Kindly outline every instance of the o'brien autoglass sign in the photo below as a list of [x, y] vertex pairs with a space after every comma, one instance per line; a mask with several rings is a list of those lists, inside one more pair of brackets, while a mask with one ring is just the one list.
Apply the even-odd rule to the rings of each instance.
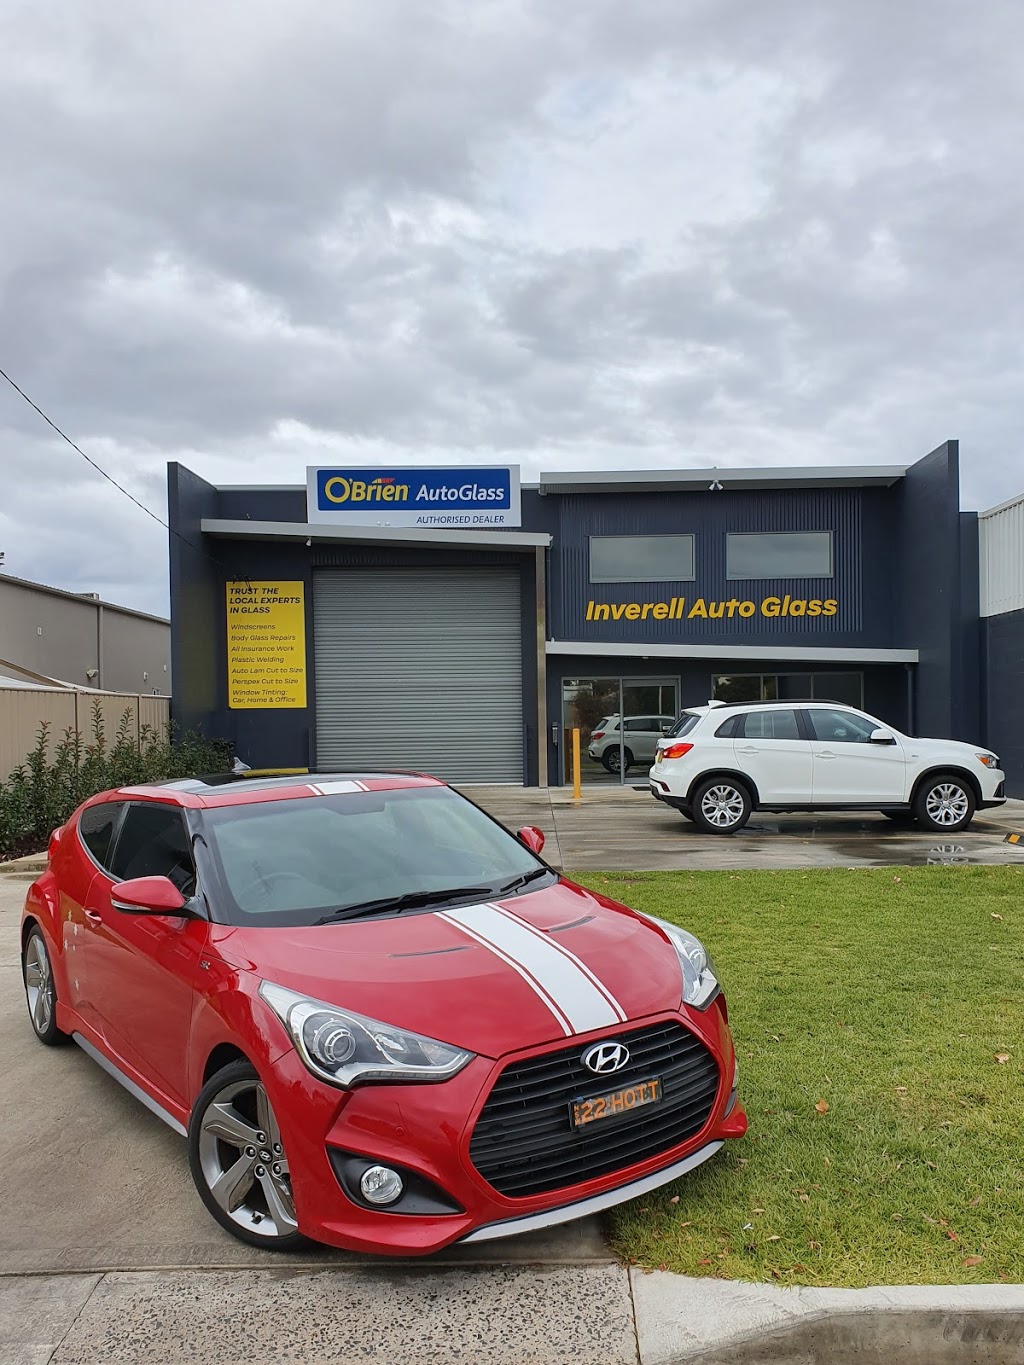
[[308, 467], [307, 472], [307, 519], [312, 523], [431, 528], [460, 528], [517, 527], [521, 525], [519, 466], [435, 467]]

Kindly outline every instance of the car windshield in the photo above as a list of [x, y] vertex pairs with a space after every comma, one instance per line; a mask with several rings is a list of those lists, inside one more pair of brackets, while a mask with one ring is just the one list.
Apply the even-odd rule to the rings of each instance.
[[209, 882], [214, 919], [237, 924], [306, 925], [376, 913], [384, 914], [512, 894], [553, 877], [539, 860], [502, 827], [451, 788], [438, 787], [336, 794], [228, 806], [203, 812], [198, 825], [202, 877]]

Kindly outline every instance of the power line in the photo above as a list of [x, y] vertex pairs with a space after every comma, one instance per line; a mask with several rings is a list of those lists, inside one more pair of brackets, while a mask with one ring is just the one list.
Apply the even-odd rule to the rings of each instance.
[[232, 571], [201, 547], [197, 546], [144, 504], [114, 478], [72, 440], [48, 414], [0, 367], [0, 375], [45, 422], [95, 470], [136, 506], [168, 532], [194, 551], [202, 555], [231, 576]]
[[139, 508], [172, 534], [176, 534], [168, 524], [119, 483], [73, 441], [48, 415], [45, 411], [37, 405], [1, 367], [0, 375], [57, 434], [69, 445], [93, 468]]

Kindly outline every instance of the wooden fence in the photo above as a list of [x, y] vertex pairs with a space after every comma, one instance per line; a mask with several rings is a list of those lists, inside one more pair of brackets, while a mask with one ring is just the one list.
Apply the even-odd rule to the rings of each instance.
[[41, 723], [49, 722], [50, 753], [68, 729], [78, 730], [87, 744], [92, 740], [94, 705], [99, 704], [107, 740], [111, 742], [125, 712], [129, 713], [136, 740], [146, 725], [162, 734], [169, 721], [170, 698], [165, 696], [128, 694], [40, 687], [36, 688], [0, 688], [0, 780], [4, 780], [27, 756], [35, 747]]

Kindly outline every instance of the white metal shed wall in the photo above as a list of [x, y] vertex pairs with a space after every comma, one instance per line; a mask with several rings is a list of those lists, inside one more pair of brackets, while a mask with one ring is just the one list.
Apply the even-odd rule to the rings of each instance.
[[1024, 609], [1024, 495], [979, 515], [980, 590], [981, 616], [991, 616]]

